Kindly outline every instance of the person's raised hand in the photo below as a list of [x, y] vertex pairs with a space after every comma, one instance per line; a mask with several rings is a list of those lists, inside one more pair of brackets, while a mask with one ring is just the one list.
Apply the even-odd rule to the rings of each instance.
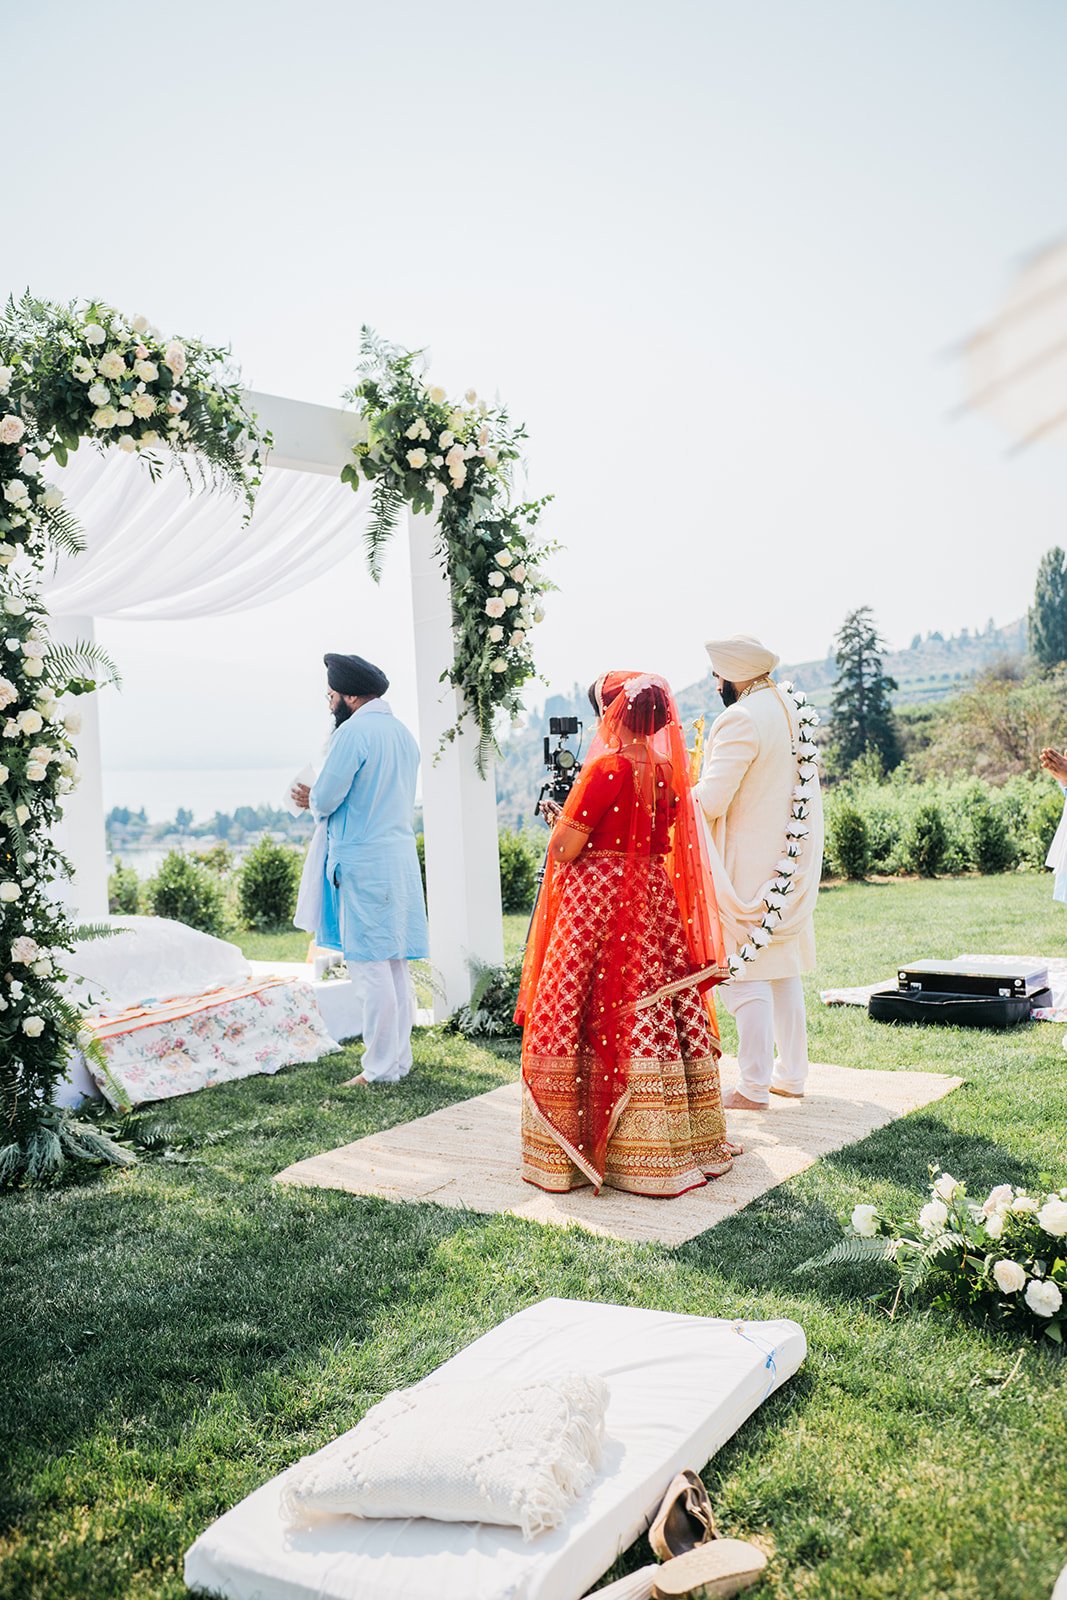
[[291, 791], [292, 798], [296, 806], [301, 809], [309, 809], [310, 789], [309, 785], [297, 783], [293, 787]]
[[541, 816], [548, 826], [553, 827], [563, 814], [563, 808], [557, 801], [547, 798], [541, 802], [539, 809]]

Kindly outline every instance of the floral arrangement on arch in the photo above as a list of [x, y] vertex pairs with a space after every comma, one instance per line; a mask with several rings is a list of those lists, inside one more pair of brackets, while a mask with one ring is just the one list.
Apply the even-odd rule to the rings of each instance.
[[1045, 1337], [1062, 1346], [1067, 1337], [1067, 1186], [1038, 1196], [1008, 1184], [996, 1185], [980, 1204], [969, 1200], [965, 1183], [932, 1167], [929, 1197], [913, 1221], [894, 1223], [881, 1215], [876, 1206], [865, 1202], [853, 1208], [847, 1237], [825, 1254], [802, 1264], [796, 1271], [876, 1259], [891, 1264], [899, 1276], [898, 1295], [910, 1296], [922, 1288], [932, 1294], [935, 1305], [980, 1309], [999, 1322]]
[[[467, 391], [462, 401], [451, 401], [444, 389], [428, 382], [422, 372], [422, 354], [386, 343], [364, 327], [358, 381], [344, 398], [358, 409], [365, 430], [341, 476], [356, 490], [363, 481], [372, 485], [372, 511], [367, 533], [369, 566], [377, 580], [383, 551], [406, 503], [415, 513], [436, 514], [440, 534], [438, 552], [449, 577], [452, 593], [454, 660], [447, 677], [462, 693], [464, 709], [479, 730], [478, 767], [484, 775], [502, 713], [514, 718], [522, 712], [521, 689], [536, 673], [530, 643], [531, 629], [543, 619], [542, 598], [551, 587], [542, 566], [555, 547], [537, 541], [533, 531], [550, 497], [518, 504], [510, 502], [511, 475], [526, 430], [511, 422], [506, 411]], [[454, 740], [462, 724], [462, 716], [444, 737]]]
[[819, 715], [809, 703], [805, 694], [787, 680], [777, 686], [796, 717], [800, 732], [794, 751], [797, 764], [796, 783], [792, 792], [789, 819], [785, 828], [782, 855], [775, 865], [775, 875], [761, 890], [764, 910], [757, 925], [752, 928], [738, 950], [728, 955], [728, 967], [734, 977], [771, 944], [789, 895], [795, 891], [795, 879], [810, 831], [807, 819], [816, 788], [820, 753], [812, 734], [820, 721]]
[[68, 1159], [130, 1160], [118, 1146], [52, 1106], [53, 1093], [74, 1047], [93, 1049], [72, 999], [65, 959], [76, 940], [111, 930], [77, 927], [54, 897], [51, 885], [69, 875], [69, 865], [53, 844], [53, 832], [78, 776], [75, 742], [80, 723], [74, 700], [116, 676], [105, 655], [93, 646], [56, 644], [51, 638], [41, 589], [44, 564], [60, 552], [76, 554], [85, 547], [76, 521], [46, 475], [49, 460], [62, 465], [83, 440], [142, 455], [153, 476], [163, 469], [155, 450], [171, 452], [188, 475], [190, 462], [253, 502], [263, 445], [243, 407], [236, 377], [224, 369], [225, 352], [190, 340], [166, 339], [144, 317], [127, 318], [100, 302], [64, 307], [26, 297], [0, 315], [0, 1183], [54, 1177]]

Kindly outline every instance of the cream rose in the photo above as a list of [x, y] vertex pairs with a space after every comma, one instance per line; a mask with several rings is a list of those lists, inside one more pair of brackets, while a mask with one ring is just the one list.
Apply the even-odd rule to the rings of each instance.
[[110, 405], [104, 405], [93, 412], [92, 423], [99, 429], [104, 430], [112, 428], [116, 425], [118, 418], [117, 409]]
[[1026, 1282], [1027, 1275], [1022, 1266], [1012, 1260], [998, 1260], [992, 1269], [994, 1279], [1001, 1292], [1005, 1294], [1017, 1293], [1022, 1290]]
[[136, 314], [133, 319], [131, 325], [132, 329], [136, 334], [141, 335], [145, 333], [149, 327], [149, 319], [142, 314]]
[[27, 935], [21, 935], [12, 942], [11, 953], [12, 960], [19, 964], [30, 965], [40, 955], [40, 948], [35, 941]]
[[156, 409], [156, 400], [149, 394], [135, 394], [130, 402], [130, 408], [136, 417], [143, 420], [152, 416]]
[[950, 1173], [940, 1173], [933, 1186], [933, 1193], [939, 1198], [947, 1202], [952, 1200], [960, 1186], [959, 1182]]
[[37, 678], [43, 676], [44, 667], [42, 662], [35, 658], [24, 659], [22, 666], [22, 670], [25, 677], [30, 678]]
[[4, 785], [7, 783], [10, 776], [10, 769], [6, 766], [0, 763], [0, 786]]
[[132, 435], [124, 434], [117, 440], [118, 448], [126, 453], [135, 453], [138, 449], [138, 443]]
[[106, 343], [106, 333], [103, 327], [96, 323], [89, 323], [85, 326], [83, 336], [87, 343], [95, 346]]
[[488, 630], [487, 637], [490, 643], [498, 644], [503, 640], [505, 632], [503, 626], [496, 624]]
[[919, 1211], [918, 1219], [920, 1227], [926, 1237], [931, 1237], [943, 1231], [948, 1218], [948, 1210], [944, 1202], [938, 1199], [933, 1199]]
[[1003, 1213], [998, 1211], [991, 1214], [984, 1220], [984, 1229], [988, 1237], [994, 1239], [1000, 1238], [1004, 1230], [1004, 1222]]
[[495, 559], [500, 567], [505, 568], [510, 567], [514, 559], [512, 552], [507, 549], [503, 549], [497, 553]]
[[491, 587], [502, 588], [506, 580], [503, 574], [497, 571], [491, 571], [488, 576], [488, 582]]
[[433, 404], [441, 404], [445, 403], [447, 396], [446, 390], [440, 386], [435, 385], [428, 388], [428, 397]]
[[133, 371], [136, 377], [146, 383], [155, 381], [159, 377], [158, 366], [153, 361], [146, 359], [140, 359], [134, 362]]
[[16, 817], [21, 826], [29, 821], [31, 813], [29, 807], [24, 804], [20, 804], [16, 809]]
[[502, 617], [507, 609], [502, 599], [498, 597], [491, 597], [485, 604], [485, 614], [491, 618], [496, 619]]
[[878, 1231], [878, 1212], [875, 1206], [866, 1203], [855, 1206], [851, 1215], [851, 1225], [855, 1233], [863, 1237], [874, 1237]]
[[0, 902], [11, 903], [18, 901], [21, 897], [21, 889], [19, 885], [12, 881], [0, 882]]
[[509, 587], [503, 591], [502, 598], [506, 606], [510, 608], [516, 606], [519, 601], [519, 594], [517, 590]]
[[82, 718], [80, 712], [72, 710], [65, 713], [63, 717], [63, 725], [67, 732], [72, 736], [80, 733], [82, 726]]
[[180, 342], [172, 341], [167, 345], [164, 357], [164, 364], [169, 368], [176, 379], [180, 379], [186, 369], [187, 363], [186, 351]]
[[1037, 1225], [1051, 1236], [1059, 1238], [1067, 1235], [1067, 1201], [1051, 1196], [1036, 1214]]
[[17, 553], [16, 547], [5, 542], [0, 542], [0, 567], [7, 567], [14, 559]]
[[25, 734], [31, 736], [39, 732], [43, 727], [43, 717], [35, 710], [27, 709], [20, 712], [17, 720], [20, 731]]
[[125, 361], [118, 351], [108, 351], [103, 355], [98, 363], [98, 371], [106, 378], [113, 380], [123, 377], [126, 371]]
[[406, 457], [409, 466], [417, 470], [423, 468], [426, 464], [428, 458], [425, 450], [421, 448], [417, 448], [407, 452]]
[[492, 671], [499, 674], [507, 671], [508, 662], [504, 658], [495, 658], [491, 664]]
[[63, 491], [55, 485], [49, 484], [45, 490], [42, 502], [45, 508], [51, 510], [58, 508], [63, 503], [64, 497]]
[[1003, 1211], [1011, 1206], [1013, 1195], [1012, 1185], [1002, 1184], [993, 1188], [982, 1205], [982, 1213], [987, 1216], [997, 1211]]
[[5, 365], [0, 365], [0, 394], [5, 394], [8, 392], [13, 374], [12, 367]]
[[23, 436], [25, 432], [25, 425], [21, 418], [11, 412], [0, 418], [0, 443], [9, 445], [17, 443]]
[[44, 1019], [36, 1015], [30, 1015], [23, 1020], [22, 1030], [25, 1035], [32, 1038], [38, 1037], [44, 1032], [45, 1024]]
[[28, 782], [43, 782], [47, 775], [47, 768], [43, 763], [35, 762], [28, 762], [25, 774]]
[[0, 710], [16, 702], [18, 697], [17, 691], [12, 683], [5, 678], [0, 678]]
[[117, 411], [116, 424], [121, 427], [125, 428], [130, 426], [134, 419], [133, 412], [125, 406], [121, 409]]

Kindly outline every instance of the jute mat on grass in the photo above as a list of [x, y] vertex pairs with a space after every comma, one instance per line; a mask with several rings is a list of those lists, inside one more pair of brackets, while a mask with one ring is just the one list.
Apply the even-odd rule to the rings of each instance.
[[[674, 1247], [719, 1223], [771, 1188], [808, 1168], [821, 1156], [855, 1142], [899, 1117], [943, 1098], [962, 1083], [961, 1078], [918, 1072], [865, 1071], [828, 1065], [812, 1065], [807, 1096], [802, 1101], [774, 1097], [768, 1112], [728, 1112], [729, 1135], [746, 1148], [729, 1174], [683, 1196], [668, 1200], [632, 1196], [605, 1187], [597, 1197], [589, 1188], [554, 1196], [524, 1184], [519, 1174], [520, 1084], [511, 1084], [292, 1165], [276, 1176], [275, 1182], [341, 1190], [398, 1202], [426, 1202], [485, 1213], [508, 1213], [545, 1224], [577, 1224], [594, 1233], [628, 1241], [657, 1241]], [[736, 1062], [722, 1058], [723, 1091], [737, 1083]]]

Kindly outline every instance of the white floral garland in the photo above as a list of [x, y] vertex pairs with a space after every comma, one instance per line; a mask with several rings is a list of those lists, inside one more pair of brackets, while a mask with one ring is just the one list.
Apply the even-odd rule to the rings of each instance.
[[748, 937], [736, 952], [727, 956], [731, 976], [735, 977], [773, 942], [774, 935], [788, 897], [795, 889], [795, 876], [804, 851], [804, 843], [811, 831], [807, 821], [817, 784], [820, 753], [811, 733], [821, 720], [804, 693], [795, 689], [789, 681], [774, 686], [795, 712], [801, 735], [795, 746], [798, 780], [792, 792], [790, 818], [785, 830], [785, 851], [775, 866], [775, 876], [765, 884], [761, 895], [765, 909], [758, 925], [749, 930]]

